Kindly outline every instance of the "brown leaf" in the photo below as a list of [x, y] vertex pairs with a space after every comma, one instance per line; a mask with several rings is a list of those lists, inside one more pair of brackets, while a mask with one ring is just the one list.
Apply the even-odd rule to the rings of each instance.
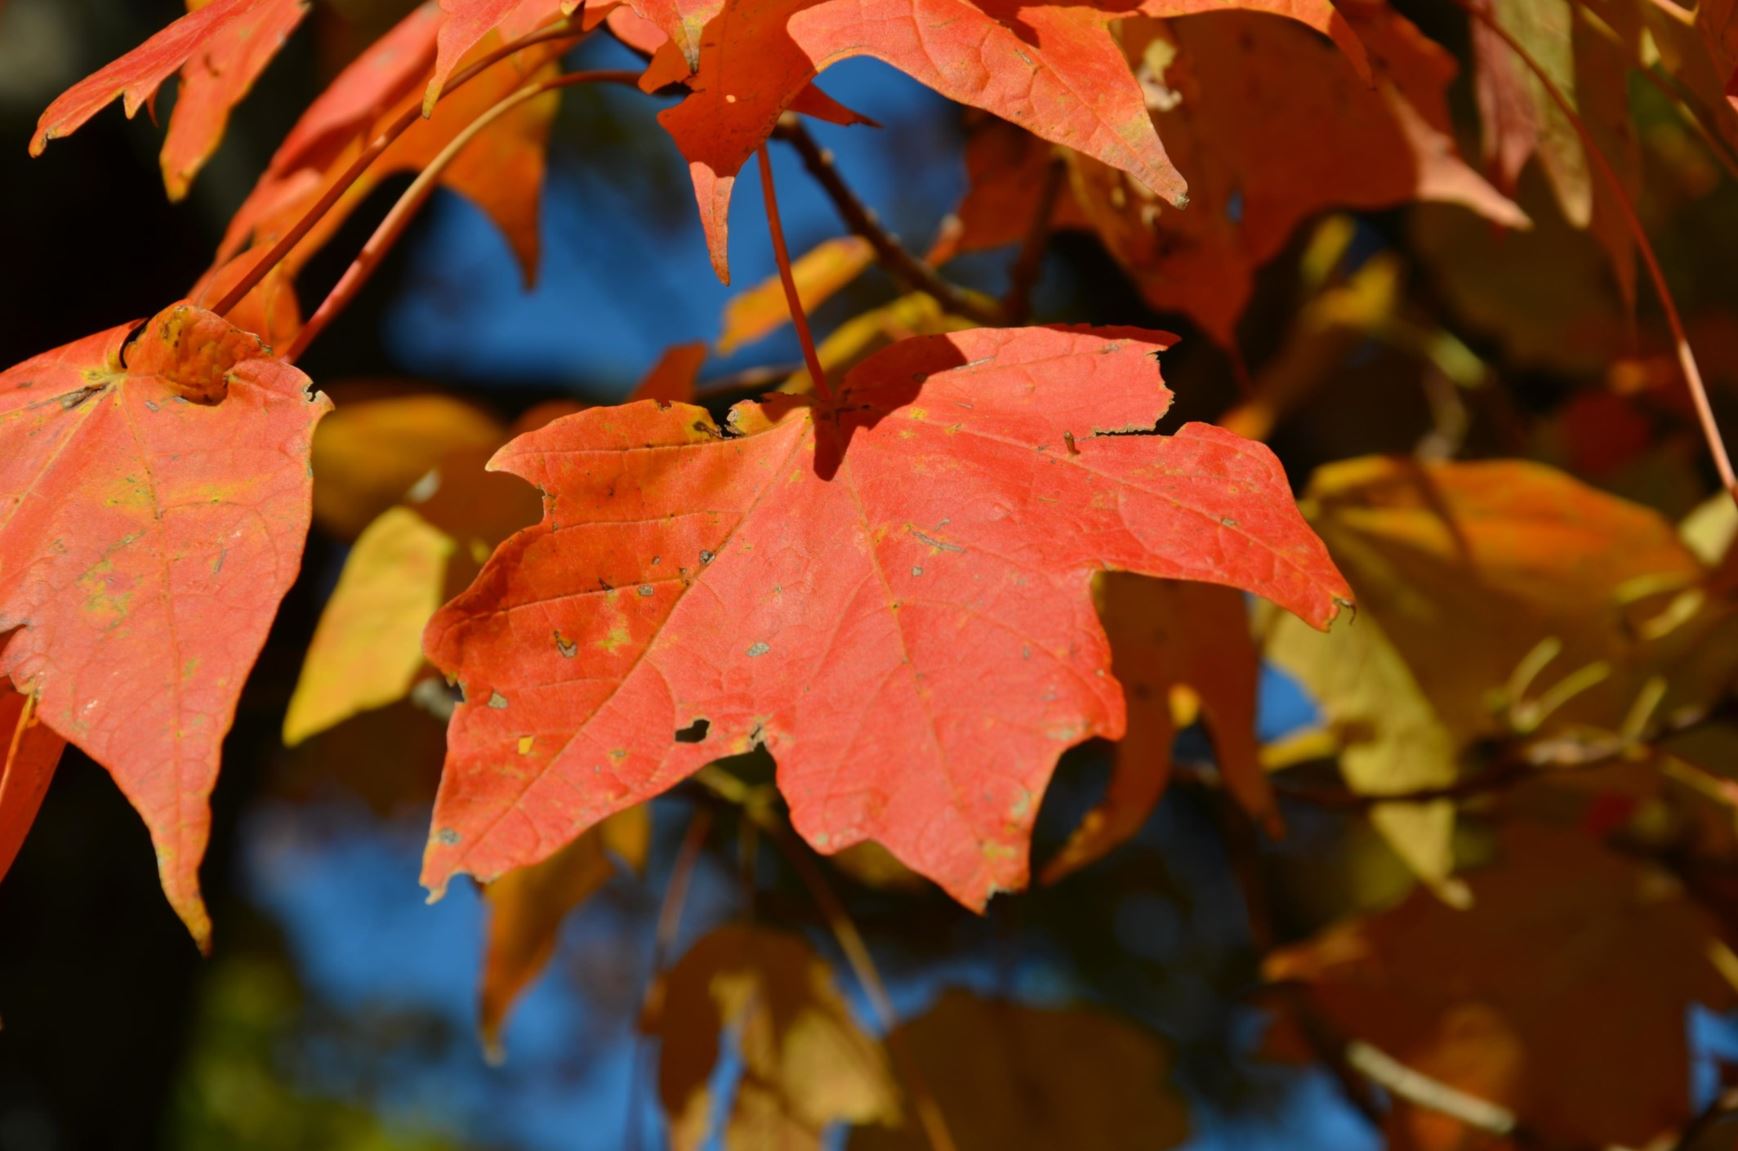
[[[950, 990], [924, 1015], [898, 1026], [888, 1044], [911, 1060], [959, 1149], [1007, 1151], [1125, 1151], [1130, 1148], [1157, 1151], [1183, 1143], [1189, 1128], [1184, 1100], [1170, 1081], [1170, 1055], [1162, 1040], [1116, 1016], [1092, 1009], [1048, 1009]], [[916, 1151], [931, 1146], [911, 1116], [898, 1129], [862, 1128], [852, 1133], [850, 1151]]]
[[[1456, 911], [1418, 893], [1393, 910], [1342, 925], [1274, 955], [1266, 965], [1269, 978], [1303, 982], [1313, 1003], [1341, 1031], [1454, 1088], [1507, 1108], [1552, 1145], [1643, 1146], [1691, 1117], [1685, 1013], [1694, 1003], [1726, 1011], [1738, 1000], [1710, 957], [1718, 943], [1713, 924], [1670, 876], [1650, 865], [1608, 851], [1584, 833], [1519, 823], [1503, 831], [1501, 862], [1467, 877], [1475, 897], [1470, 911]], [[1473, 1135], [1463, 1126], [1401, 1101], [1390, 1116], [1389, 1137], [1431, 1151], [1463, 1147]]]
[[836, 988], [828, 965], [799, 937], [761, 928], [727, 925], [699, 941], [664, 979], [661, 1000], [644, 1027], [660, 1040], [659, 1087], [675, 1151], [690, 1151], [706, 1141], [716, 1106], [709, 1086], [726, 1034], [735, 1034], [744, 1070], [726, 1122], [726, 1148], [820, 1148], [822, 1135], [833, 1123], [896, 1123], [900, 1113], [897, 1092], [881, 1045], [861, 1030]]

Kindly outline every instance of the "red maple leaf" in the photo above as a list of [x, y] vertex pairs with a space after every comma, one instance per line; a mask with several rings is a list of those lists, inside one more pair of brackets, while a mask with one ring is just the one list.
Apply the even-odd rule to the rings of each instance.
[[36, 720], [28, 698], [14, 689], [9, 682], [0, 678], [0, 879], [4, 878], [35, 819], [65, 745], [64, 740]]
[[643, 83], [649, 90], [685, 79], [693, 94], [658, 117], [688, 159], [715, 271], [727, 282], [727, 216], [735, 175], [824, 68], [845, 59], [864, 55], [881, 60], [956, 102], [982, 108], [1055, 143], [1066, 145], [1128, 173], [1152, 193], [1180, 205], [1187, 200], [1183, 178], [1167, 157], [1149, 116], [1146, 99], [1109, 27], [1113, 21], [1141, 14], [1161, 16], [1227, 8], [1251, 8], [1285, 15], [1331, 34], [1366, 72], [1362, 48], [1350, 26], [1326, 0], [1153, 0], [1057, 5], [1016, 3], [1012, 0], [896, 0], [869, 6], [853, 0], [728, 0], [704, 28], [696, 58], [674, 36], [653, 62]]
[[196, 877], [210, 828], [207, 803], [242, 685], [264, 642], [279, 601], [295, 578], [310, 516], [309, 444], [315, 423], [331, 406], [323, 395], [307, 396], [308, 377], [271, 357], [259, 340], [204, 311], [182, 303], [152, 318], [132, 339], [133, 324], [87, 337], [0, 373], [0, 635], [11, 633], [0, 653], [0, 673], [36, 699], [39, 719], [107, 768], [148, 824], [168, 900], [203, 946], [210, 932]]
[[547, 856], [603, 817], [671, 787], [707, 762], [763, 744], [774, 755], [796, 829], [827, 853], [873, 838], [972, 907], [1026, 882], [1028, 833], [1058, 754], [1088, 737], [1121, 735], [1125, 709], [1089, 589], [1092, 573], [1109, 568], [1241, 586], [1325, 625], [1349, 590], [1295, 508], [1278, 464], [1266, 448], [1211, 426], [1188, 424], [1172, 437], [1148, 434], [1170, 403], [1153, 357], [1171, 338], [1134, 329], [973, 330], [895, 343], [850, 372], [836, 400], [781, 397], [736, 405], [724, 430], [697, 406], [649, 402], [577, 414], [513, 442], [492, 461], [544, 490], [545, 520], [504, 543], [471, 588], [436, 615], [424, 641], [430, 659], [462, 685], [423, 878], [438, 893], [458, 870], [489, 879]]
[[580, 6], [580, 0], [438, 0], [444, 18], [439, 25], [434, 70], [423, 100], [424, 116], [430, 115], [446, 83], [463, 59], [493, 31], [509, 42], [531, 32], [560, 15], [567, 15]]
[[31, 155], [40, 155], [49, 140], [70, 134], [118, 97], [129, 119], [155, 96], [162, 83], [179, 70], [182, 80], [160, 161], [170, 199], [182, 199], [195, 175], [216, 148], [225, 130], [229, 112], [243, 97], [308, 10], [308, 0], [210, 0], [151, 37], [145, 43], [66, 90], [44, 111], [30, 145]]
[[[1233, 347], [1236, 324], [1249, 298], [1257, 269], [1281, 251], [1300, 221], [1332, 206], [1380, 208], [1416, 200], [1459, 203], [1506, 227], [1527, 227], [1526, 216], [1463, 161], [1454, 143], [1446, 96], [1455, 71], [1454, 59], [1383, 2], [1342, 2], [1343, 14], [1367, 47], [1375, 83], [1352, 73], [1330, 46], [1290, 23], [1237, 11], [1170, 21], [1134, 20], [1123, 26], [1123, 47], [1145, 83], [1157, 93], [1153, 118], [1190, 185], [1194, 201], [1187, 211], [1173, 212], [1115, 168], [1086, 155], [1068, 156], [1072, 175], [1052, 217], [1052, 227], [1094, 230], [1154, 309], [1187, 313], [1222, 345]], [[934, 260], [1019, 241], [1030, 228], [1052, 152], [993, 122], [976, 132], [966, 154], [972, 189], [956, 213], [962, 223], [931, 252]]]
[[[153, 99], [163, 82], [179, 71], [182, 82], [161, 159], [169, 197], [179, 200], [222, 138], [230, 110], [243, 98], [309, 9], [309, 0], [209, 0], [154, 35], [143, 44], [68, 89], [42, 114], [29, 151], [39, 156], [49, 140], [69, 135], [114, 100], [121, 99], [128, 118]], [[414, 11], [370, 52], [371, 66], [318, 99], [277, 158], [307, 160], [303, 150], [329, 130], [343, 131], [368, 109], [370, 98], [382, 97], [407, 75], [428, 76], [423, 114], [431, 114], [445, 84], [466, 55], [493, 32], [510, 41], [578, 8], [578, 0], [438, 0], [431, 0]], [[431, 55], [420, 52], [424, 39]]]

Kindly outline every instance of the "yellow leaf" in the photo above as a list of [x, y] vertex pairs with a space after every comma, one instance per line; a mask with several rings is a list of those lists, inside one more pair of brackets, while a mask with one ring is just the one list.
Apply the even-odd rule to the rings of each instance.
[[318, 624], [284, 721], [283, 739], [291, 747], [359, 713], [404, 699], [423, 663], [421, 632], [440, 603], [453, 541], [407, 508], [393, 507], [371, 524], [356, 542]]
[[[857, 278], [874, 259], [873, 248], [862, 238], [852, 235], [824, 241], [796, 260], [791, 269], [804, 310], [810, 312]], [[765, 337], [790, 321], [788, 305], [780, 278], [776, 275], [731, 298], [726, 305], [718, 347], [719, 355], [728, 355], [742, 346]]]
[[[1357, 594], [1358, 616], [1324, 637], [1273, 618], [1268, 653], [1309, 688], [1341, 740], [1341, 766], [1352, 788], [1373, 796], [1451, 783], [1462, 757], [1483, 737], [1545, 736], [1578, 727], [1624, 731], [1639, 700], [1666, 684], [1651, 706], [1661, 715], [1705, 701], [1729, 681], [1737, 656], [1729, 643], [1709, 642], [1730, 624], [1730, 609], [1693, 598], [1706, 570], [1665, 519], [1650, 509], [1604, 494], [1552, 469], [1521, 461], [1427, 464], [1389, 459], [1361, 459], [1322, 468], [1311, 485], [1304, 509]], [[1451, 866], [1452, 806], [1441, 803], [1378, 806], [1373, 817], [1402, 857], [1450, 899], [1457, 893], [1442, 884]]]
[[506, 429], [480, 408], [447, 397], [427, 393], [349, 403], [334, 411], [315, 432], [312, 460], [315, 475], [314, 516], [323, 528], [343, 538], [352, 538], [408, 492], [415, 483], [450, 454], [466, 451], [491, 453], [505, 439]]
[[[1444, 725], [1373, 617], [1363, 613], [1325, 635], [1278, 609], [1267, 609], [1266, 654], [1279, 667], [1298, 680], [1321, 707], [1328, 725], [1340, 736], [1340, 767], [1349, 787], [1363, 794], [1408, 792], [1451, 784], [1457, 776], [1457, 754], [1461, 738]], [[1454, 806], [1448, 799], [1423, 803], [1376, 804], [1369, 812], [1372, 823], [1407, 866], [1448, 902], [1464, 904], [1466, 889], [1451, 879], [1454, 868]]]

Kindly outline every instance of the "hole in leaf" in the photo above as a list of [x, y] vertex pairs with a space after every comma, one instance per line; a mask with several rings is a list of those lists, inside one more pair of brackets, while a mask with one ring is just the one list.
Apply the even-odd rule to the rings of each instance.
[[710, 726], [709, 720], [705, 718], [698, 718], [686, 727], [676, 731], [674, 737], [677, 742], [686, 743], [699, 743], [705, 740], [709, 732]]

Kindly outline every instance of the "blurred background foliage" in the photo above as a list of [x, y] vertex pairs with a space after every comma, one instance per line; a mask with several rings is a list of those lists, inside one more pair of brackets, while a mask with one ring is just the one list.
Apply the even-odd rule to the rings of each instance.
[[[227, 743], [205, 880], [219, 930], [215, 958], [201, 962], [157, 892], [146, 833], [103, 772], [72, 752], [0, 897], [0, 1149], [22, 1151], [118, 1148], [542, 1149], [662, 1145], [663, 1129], [650, 1043], [635, 1030], [656, 958], [658, 909], [701, 796], [681, 792], [655, 805], [648, 867], [614, 874], [563, 928], [554, 961], [506, 1024], [504, 1064], [485, 1062], [475, 1024], [486, 906], [468, 886], [429, 909], [414, 879], [442, 753], [441, 724], [414, 701], [359, 716], [286, 751], [278, 731], [316, 620], [359, 527], [397, 495], [322, 489], [326, 510]], [[1647, 290], [1634, 318], [1595, 241], [1566, 224], [1535, 166], [1517, 191], [1536, 228], [1506, 233], [1462, 209], [1436, 205], [1312, 219], [1262, 271], [1231, 350], [1195, 333], [1183, 317], [1154, 313], [1093, 238], [1065, 230], [1054, 238], [1034, 311], [1040, 318], [1163, 326], [1185, 337], [1163, 364], [1184, 418], [1219, 418], [1269, 439], [1301, 490], [1322, 463], [1371, 453], [1537, 457], [1677, 520], [1709, 492], [1709, 473]], [[343, 410], [416, 390], [463, 398], [502, 428], [541, 401], [616, 402], [671, 344], [716, 340], [730, 291], [711, 276], [681, 159], [652, 121], [658, 101], [587, 87], [564, 98], [551, 150], [540, 283], [527, 295], [506, 247], [472, 206], [445, 194], [303, 365]], [[1326, 1072], [1262, 1059], [1267, 1014], [1252, 999], [1266, 942], [1252, 938], [1223, 797], [1211, 787], [1179, 786], [1133, 843], [1068, 881], [997, 901], [980, 920], [933, 892], [885, 886], [872, 859], [828, 865], [907, 1020], [956, 986], [1043, 1007], [1096, 1003], [1166, 1038], [1173, 1081], [1188, 1103], [1189, 1147], [1353, 1149], [1382, 1143]], [[52, 96], [178, 15], [177, 0], [5, 0], [0, 33], [0, 363], [155, 310], [191, 285], [278, 139], [340, 65], [411, 6], [407, 0], [329, 0], [268, 71], [186, 203], [164, 202], [151, 128], [107, 113], [33, 163], [24, 142]], [[1644, 163], [1641, 208], [1729, 427], [1738, 422], [1738, 185], [1665, 94], [1638, 78], [1629, 92]], [[884, 130], [816, 128], [864, 200], [920, 251], [967, 190], [963, 149], [972, 119], [881, 65], [853, 62], [830, 73], [831, 94], [881, 120]], [[1287, 837], [1253, 849], [1275, 895], [1268, 928], [1281, 943], [1402, 897], [1415, 881], [1358, 810], [1286, 803]], [[717, 924], [742, 919], [797, 931], [837, 961], [824, 919], [784, 860], [728, 812], [709, 836], [670, 961]], [[1053, 855], [1105, 786], [1109, 749], [1091, 745], [1067, 757], [1042, 813], [1034, 858]], [[793, 248], [804, 252], [842, 229], [784, 150], [774, 153]], [[1696, 1010], [1688, 1020], [1697, 1098], [1706, 1101], [1738, 1042], [1729, 1020]], [[1314, 712], [1297, 685], [1270, 670], [1263, 679], [1261, 737], [1270, 741], [1310, 724]], [[329, 284], [406, 179], [388, 181], [309, 271]], [[873, 268], [818, 309], [821, 334], [898, 294]], [[763, 222], [746, 209], [735, 220], [734, 266], [739, 288], [773, 273]], [[800, 360], [788, 330], [707, 362], [707, 377]], [[1447, 4], [1401, 4], [1432, 35], [1464, 56], [1465, 20]], [[949, 274], [993, 292], [1010, 257], [995, 251], [960, 258]], [[1451, 93], [1467, 154], [1477, 154], [1472, 93], [1464, 76]], [[1089, 1072], [1121, 1049], [1106, 1039], [1065, 1053]], [[1490, 854], [1489, 835], [1475, 821], [1459, 833], [1463, 861]], [[1209, 742], [1196, 727], [1182, 733], [1179, 762], [1208, 763]], [[835, 961], [835, 980], [861, 1019], [870, 1015], [848, 967]], [[585, 46], [582, 60], [620, 61], [605, 48]]]

